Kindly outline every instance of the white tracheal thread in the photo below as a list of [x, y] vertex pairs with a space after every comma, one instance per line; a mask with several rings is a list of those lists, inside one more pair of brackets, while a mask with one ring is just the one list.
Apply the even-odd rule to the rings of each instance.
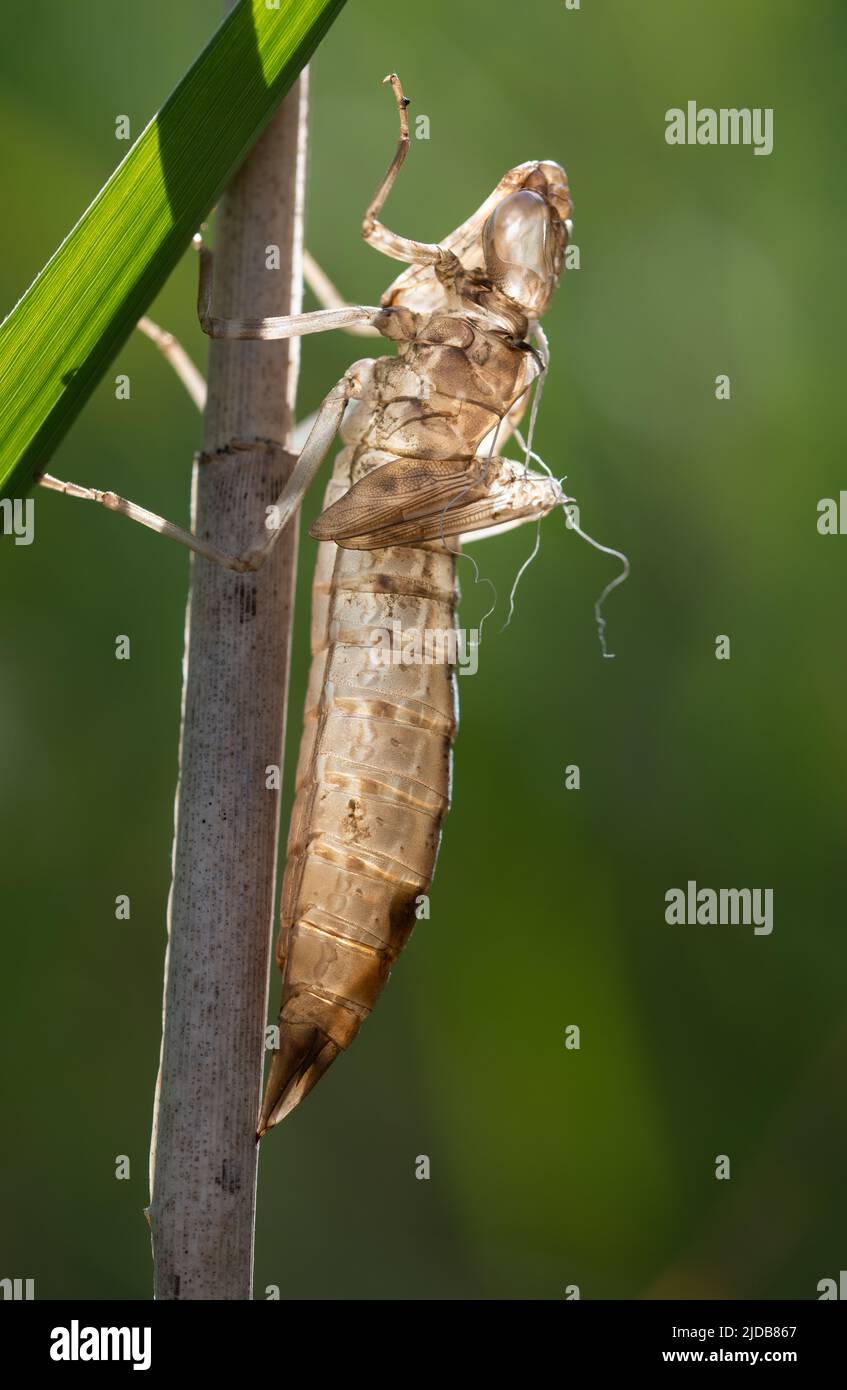
[[[606, 620], [602, 614], [603, 606], [610, 593], [628, 578], [630, 571], [630, 563], [628, 557], [622, 552], [604, 545], [584, 531], [581, 527], [567, 512], [567, 506], [577, 499], [565, 497], [560, 504], [565, 512], [567, 529], [575, 531], [581, 538], [597, 550], [620, 560], [622, 565], [621, 572], [605, 586], [595, 603], [594, 610], [599, 639], [603, 656], [607, 659], [614, 659], [616, 653], [608, 652], [605, 637]], [[538, 463], [544, 470], [550, 479], [560, 487], [565, 478], [556, 480], [547, 464], [536, 452], [527, 449], [528, 458]], [[522, 448], [526, 447], [519, 430], [515, 429], [515, 435]], [[537, 553], [537, 547], [530, 559]], [[526, 561], [520, 573], [526, 568]]]
[[[615, 652], [609, 652], [606, 646], [606, 621], [601, 610], [612, 591], [629, 578], [630, 570], [629, 556], [624, 555], [623, 550], [614, 550], [611, 545], [602, 545], [567, 514], [567, 506], [575, 498], [565, 498], [560, 505], [565, 513], [565, 522], [570, 531], [575, 531], [578, 536], [604, 555], [610, 555], [622, 564], [622, 570], [605, 587], [594, 606], [594, 618], [602, 654], [609, 660], [615, 659]], [[526, 459], [528, 468], [531, 458], [538, 462], [551, 480], [562, 486], [566, 478], [554, 478], [545, 461], [533, 451], [533, 434], [539, 392], [535, 392], [533, 403], [533, 413], [530, 418], [530, 430], [526, 445]], [[542, 324], [535, 324], [534, 333], [546, 372], [549, 365], [549, 344]], [[520, 436], [520, 430], [515, 430], [515, 436], [523, 449], [523, 440]], [[528, 564], [539, 552], [536, 544]]]
[[[541, 349], [542, 369], [538, 376], [523, 389], [522, 396], [535, 385], [529, 433], [529, 443], [531, 443], [537, 412], [540, 389], [549, 361], [546, 338], [539, 328]], [[491, 589], [493, 597], [491, 606], [482, 617], [479, 624], [477, 646], [481, 644], [485, 620], [495, 612], [498, 601], [497, 588], [488, 576], [481, 577], [479, 567], [474, 556], [463, 552], [450, 550], [459, 558], [468, 558], [473, 565], [475, 586], [482, 582], [487, 583]], [[540, 546], [540, 522], [539, 518], [534, 549], [517, 574], [510, 595], [510, 606], [509, 615], [500, 632], [508, 626], [514, 610], [514, 597], [521, 576], [537, 554]], [[499, 418], [493, 430], [487, 458], [491, 461], [495, 456], [497, 442], [503, 419]], [[447, 505], [442, 514], [442, 541], [448, 549], [444, 529]], [[528, 468], [529, 455], [527, 446], [525, 474]], [[460, 503], [467, 487], [456, 500]], [[511, 404], [513, 409], [520, 396]]]
[[509, 626], [515, 610], [515, 599], [518, 586], [522, 577], [539, 553], [541, 542], [541, 518], [539, 518], [536, 525], [536, 534], [533, 549], [521, 565], [513, 582], [509, 597], [509, 611], [506, 619], [499, 630], [500, 633], [504, 632]]
[[[628, 578], [630, 571], [630, 564], [627, 556], [618, 550], [605, 546], [586, 533], [566, 510], [573, 498], [565, 498], [561, 504], [565, 513], [567, 526], [597, 550], [620, 560], [622, 567], [620, 574], [607, 584], [593, 606], [603, 658], [614, 659], [615, 654], [608, 652], [605, 637], [606, 621], [602, 613], [603, 606], [610, 593]], [[549, 366], [549, 345], [543, 329], [537, 324], [534, 331], [543, 366], [533, 398], [527, 438], [525, 442], [517, 426], [513, 431], [520, 446], [524, 451], [525, 473], [529, 470], [530, 461], [535, 460], [552, 481], [560, 486], [566, 479], [555, 479], [548, 465], [532, 448], [533, 437], [544, 377]], [[510, 596], [510, 609], [504, 628], [508, 626], [514, 611], [515, 596], [520, 579], [537, 555], [540, 548], [540, 518], [533, 550], [518, 572]]]
[[[441, 521], [441, 540], [446, 550], [458, 560], [465, 559], [469, 560], [473, 569], [475, 587], [482, 583], [487, 584], [492, 592], [492, 601], [491, 605], [481, 618], [477, 632], [477, 639], [476, 646], [481, 645], [484, 625], [486, 620], [496, 609], [498, 598], [496, 587], [489, 577], [481, 575], [479, 567], [474, 556], [463, 551], [455, 549], [449, 546], [446, 536], [446, 513], [452, 503], [447, 502], [442, 510]], [[488, 458], [493, 458], [493, 450], [501, 422], [499, 419], [494, 433]], [[455, 505], [459, 505], [471, 485], [470, 479], [466, 486], [456, 500]]]
[[[492, 580], [487, 576], [481, 575], [479, 566], [474, 556], [465, 551], [457, 550], [449, 546], [445, 534], [446, 512], [451, 504], [447, 503], [442, 513], [442, 529], [441, 540], [447, 550], [458, 560], [468, 560], [472, 565], [475, 587], [482, 583], [488, 585], [492, 593], [491, 605], [481, 617], [477, 631], [477, 647], [481, 644], [484, 625], [487, 619], [496, 609], [498, 600], [497, 589]], [[471, 485], [469, 482], [466, 488], [457, 499], [457, 503], [461, 502], [464, 493]]]
[[[540, 351], [541, 369], [535, 381], [527, 439], [525, 443], [518, 428], [514, 425], [513, 432], [520, 446], [524, 451], [524, 477], [528, 476], [531, 457], [536, 457], [531, 450], [540, 399], [549, 362], [549, 352], [546, 337], [538, 325], [536, 330]], [[500, 629], [501, 634], [509, 626], [514, 613], [516, 594], [521, 578], [539, 553], [541, 542], [541, 516], [537, 521], [534, 546], [530, 554], [522, 564], [515, 577], [509, 596], [509, 611], [505, 621]], [[551, 478], [550, 470], [546, 469]]]
[[[621, 561], [622, 571], [606, 585], [593, 605], [599, 641], [604, 659], [614, 659], [616, 654], [608, 651], [605, 635], [607, 621], [603, 615], [603, 607], [610, 594], [630, 576], [630, 561], [624, 553], [603, 544], [587, 533], [567, 512], [568, 505], [577, 499], [564, 497], [560, 504], [565, 514], [567, 527], [598, 551]], [[536, 325], [534, 335], [538, 343], [542, 369], [527, 389], [534, 387], [528, 430], [526, 440], [516, 424], [511, 429], [524, 455], [524, 471], [527, 476], [532, 460], [540, 465], [550, 480], [560, 488], [566, 477], [556, 479], [548, 465], [532, 448], [534, 434], [546, 373], [549, 367], [549, 348], [547, 339], [540, 325]], [[473, 555], [453, 549], [448, 545], [445, 532], [448, 502], [442, 512], [442, 544], [457, 558], [470, 559], [474, 573], [474, 584], [485, 583], [492, 589], [493, 603], [480, 620], [477, 645], [481, 645], [484, 623], [497, 607], [497, 590], [492, 580], [486, 576], [481, 576], [479, 567]], [[509, 626], [514, 614], [517, 589], [522, 578], [539, 553], [541, 542], [541, 517], [536, 524], [536, 535], [533, 549], [521, 565], [515, 577], [509, 596], [509, 613], [499, 632], [503, 632]], [[488, 456], [489, 460], [494, 457], [501, 419], [493, 431]], [[456, 500], [457, 506], [464, 495], [463, 491]]]

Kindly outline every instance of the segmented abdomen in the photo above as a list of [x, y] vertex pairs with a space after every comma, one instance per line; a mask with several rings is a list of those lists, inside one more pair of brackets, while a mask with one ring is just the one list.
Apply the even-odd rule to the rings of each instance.
[[[453, 632], [456, 606], [455, 539], [373, 549], [340, 548], [331, 540], [320, 544], [313, 589], [312, 660], [284, 879], [277, 955], [284, 982], [278, 1040], [267, 1082], [259, 1132], [288, 1115], [353, 1038], [374, 1005], [414, 924], [417, 898], [429, 889], [450, 794], [451, 750], [457, 724], [455, 678], [448, 641], [435, 645], [436, 660], [403, 662], [403, 634], [416, 629], [425, 655], [424, 634]], [[366, 474], [398, 457], [467, 461], [535, 375], [536, 363], [499, 333], [485, 331], [460, 315], [406, 313], [387, 319], [382, 331], [398, 340], [398, 356], [359, 360], [347, 373], [359, 384], [359, 398], [340, 429], [344, 442], [325, 499], [326, 510]]]
[[[457, 725], [455, 672], [447, 662], [407, 664], [394, 659], [402, 653], [402, 634], [453, 631], [456, 602], [454, 556], [440, 541], [428, 544], [359, 551], [324, 543], [319, 548], [313, 592], [312, 660], [282, 895], [282, 924], [276, 953], [284, 977], [279, 1040], [268, 1090], [284, 1096], [262, 1120], [278, 1120], [298, 1103], [340, 1051], [350, 1043], [373, 1006], [413, 926], [417, 899], [430, 885], [450, 794], [451, 749]], [[348, 490], [357, 450], [347, 447], [340, 453], [325, 500], [327, 506]]]

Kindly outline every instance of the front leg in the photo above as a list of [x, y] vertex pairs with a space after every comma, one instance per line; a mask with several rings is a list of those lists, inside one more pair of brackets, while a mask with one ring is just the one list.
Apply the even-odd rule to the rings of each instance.
[[434, 265], [445, 260], [455, 260], [451, 253], [444, 250], [437, 244], [429, 244], [401, 237], [387, 229], [378, 219], [378, 215], [406, 157], [409, 147], [409, 135], [407, 109], [409, 102], [404, 93], [397, 74], [389, 74], [382, 82], [391, 84], [398, 109], [400, 124], [400, 134], [395, 154], [366, 211], [362, 225], [362, 234], [365, 241], [390, 258], [411, 264]]

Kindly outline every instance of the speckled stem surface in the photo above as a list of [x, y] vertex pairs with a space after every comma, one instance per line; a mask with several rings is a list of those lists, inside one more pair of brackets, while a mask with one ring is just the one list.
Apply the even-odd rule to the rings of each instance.
[[[157, 1299], [247, 1299], [251, 1298], [257, 1158], [255, 1131], [262, 1076], [270, 946], [278, 842], [280, 790], [272, 770], [282, 764], [296, 552], [296, 523], [280, 539], [269, 562], [256, 574], [237, 575], [195, 557], [187, 612], [183, 710], [165, 987], [163, 1040], [152, 1136], [150, 1221]], [[292, 426], [300, 343], [293, 339], [272, 343], [212, 341], [202, 455], [194, 467], [193, 528], [227, 550], [240, 550], [256, 536], [292, 465], [284, 448]], [[300, 312], [307, 80], [304, 73], [227, 190], [217, 222], [214, 307], [217, 315], [279, 315]], [[269, 247], [279, 247], [279, 269], [269, 268]]]

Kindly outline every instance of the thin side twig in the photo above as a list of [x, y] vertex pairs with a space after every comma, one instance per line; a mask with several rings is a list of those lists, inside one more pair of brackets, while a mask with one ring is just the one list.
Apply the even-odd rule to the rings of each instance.
[[[194, 556], [186, 625], [183, 707], [161, 1057], [152, 1136], [150, 1221], [157, 1299], [247, 1299], [251, 1297], [257, 1161], [255, 1126], [261, 1093], [272, 921], [281, 795], [272, 771], [282, 764], [296, 552], [296, 524], [281, 538], [269, 562], [256, 574], [236, 575]], [[212, 342], [203, 450], [194, 472], [193, 530], [234, 552], [256, 535], [294, 460], [279, 448], [290, 440], [299, 360], [298, 339], [275, 342]], [[307, 78], [305, 72], [233, 181], [220, 208], [216, 234], [215, 313], [222, 315], [287, 315], [301, 309], [303, 192], [305, 173]], [[278, 247], [280, 270], [268, 269], [269, 247]]]

